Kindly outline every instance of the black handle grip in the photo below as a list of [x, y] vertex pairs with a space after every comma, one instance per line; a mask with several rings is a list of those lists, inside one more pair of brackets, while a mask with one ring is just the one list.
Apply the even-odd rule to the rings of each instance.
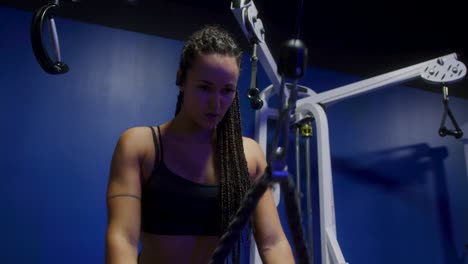
[[463, 137], [463, 131], [458, 129], [454, 130], [449, 130], [444, 126], [439, 129], [439, 134], [441, 137], [445, 137], [447, 135], [453, 136], [458, 139], [461, 139], [459, 138]]
[[50, 58], [44, 45], [43, 34], [43, 27], [45, 20], [50, 18], [54, 16], [54, 11], [58, 6], [55, 4], [50, 4], [42, 7], [35, 12], [32, 20], [31, 29], [31, 42], [33, 51], [37, 61], [44, 71], [51, 74], [62, 74], [68, 72], [69, 68], [65, 63], [59, 61], [55, 62]]

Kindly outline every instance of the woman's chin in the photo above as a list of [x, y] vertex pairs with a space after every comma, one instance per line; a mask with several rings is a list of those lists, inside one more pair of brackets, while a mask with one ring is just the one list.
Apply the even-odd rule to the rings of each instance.
[[200, 126], [205, 129], [215, 129], [218, 125], [220, 121], [219, 118], [207, 118], [203, 120], [202, 119], [199, 123]]
[[200, 126], [204, 129], [209, 130], [217, 129], [216, 128], [219, 122], [205, 122]]

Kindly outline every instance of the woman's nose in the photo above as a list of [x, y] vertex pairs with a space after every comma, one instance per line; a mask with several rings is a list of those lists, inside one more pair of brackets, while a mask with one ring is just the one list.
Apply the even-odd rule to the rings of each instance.
[[222, 97], [221, 96], [219, 93], [212, 93], [209, 98], [209, 105], [210, 109], [214, 110], [218, 110], [220, 108], [221, 104]]

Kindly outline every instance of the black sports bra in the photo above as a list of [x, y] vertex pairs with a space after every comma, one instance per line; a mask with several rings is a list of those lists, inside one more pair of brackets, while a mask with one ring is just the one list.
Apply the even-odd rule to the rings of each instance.
[[141, 231], [161, 235], [190, 235], [221, 236], [221, 211], [219, 199], [219, 185], [210, 185], [200, 184], [186, 179], [175, 174], [168, 169], [164, 163], [163, 148], [159, 126], [158, 127], [159, 145], [158, 145], [155, 132], [151, 126], [156, 153], [155, 164], [149, 180], [142, 187], [141, 220]]

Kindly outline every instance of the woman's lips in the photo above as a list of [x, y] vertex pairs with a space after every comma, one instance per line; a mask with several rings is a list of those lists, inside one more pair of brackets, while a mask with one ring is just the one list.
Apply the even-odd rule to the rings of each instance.
[[219, 116], [219, 114], [209, 113], [205, 114], [205, 116], [209, 119], [213, 119], [213, 120], [218, 118]]

